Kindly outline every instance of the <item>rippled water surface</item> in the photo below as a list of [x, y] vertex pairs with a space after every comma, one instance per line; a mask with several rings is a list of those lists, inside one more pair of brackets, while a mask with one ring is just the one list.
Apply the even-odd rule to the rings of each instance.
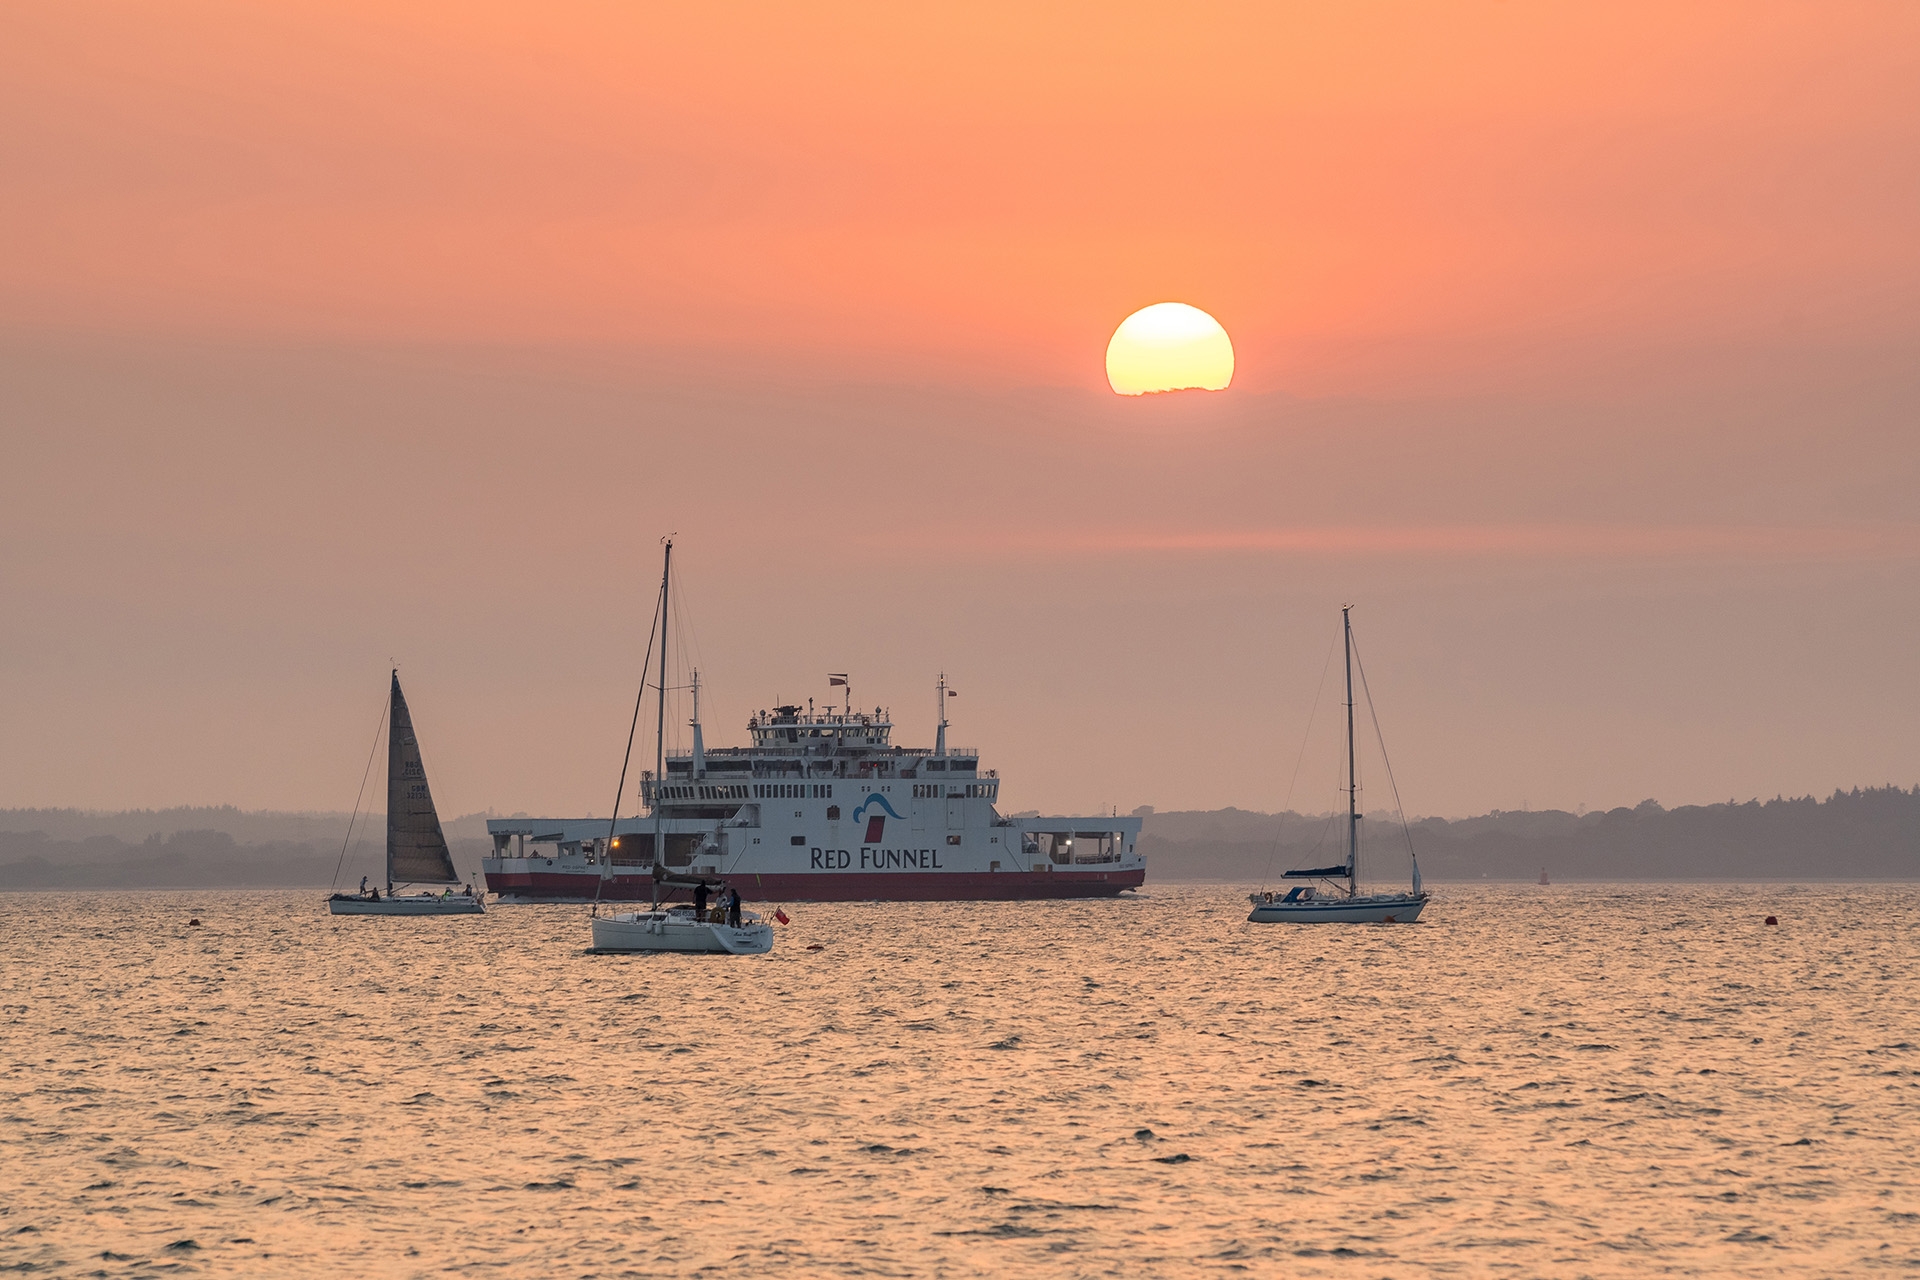
[[587, 956], [584, 908], [500, 906], [481, 919], [331, 918], [315, 892], [0, 896], [0, 1269], [98, 1274], [306, 1275], [1157, 1275], [1235, 1271], [1308, 1276], [1839, 1275], [1920, 1272], [1920, 1039], [1914, 886], [1443, 887], [1419, 926], [1251, 926], [1235, 890], [1158, 886], [1136, 900], [1066, 904], [803, 905], [765, 958]]

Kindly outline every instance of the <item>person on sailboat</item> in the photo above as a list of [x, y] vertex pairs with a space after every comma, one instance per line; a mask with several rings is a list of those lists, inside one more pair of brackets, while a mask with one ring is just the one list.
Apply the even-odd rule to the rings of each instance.
[[737, 888], [730, 888], [728, 892], [727, 907], [727, 924], [731, 927], [737, 928], [741, 927], [742, 902], [740, 894]]
[[694, 893], [694, 909], [696, 919], [706, 920], [709, 892], [708, 886], [702, 878], [698, 883]]
[[369, 893], [368, 876], [363, 875], [359, 888], [359, 894], [364, 897]]

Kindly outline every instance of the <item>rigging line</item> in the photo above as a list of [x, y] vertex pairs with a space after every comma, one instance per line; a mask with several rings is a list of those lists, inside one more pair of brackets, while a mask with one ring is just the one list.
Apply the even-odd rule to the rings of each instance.
[[666, 747], [668, 754], [676, 754], [686, 748], [686, 742], [681, 736], [686, 718], [681, 696], [688, 686], [688, 673], [695, 668], [689, 662], [691, 651], [685, 631], [684, 606], [680, 604], [680, 583], [670, 580], [667, 586], [667, 617], [665, 628], [671, 631], [670, 661], [675, 669], [664, 676], [657, 692], [664, 701], [666, 729], [671, 734]]
[[1367, 684], [1365, 672], [1356, 641], [1354, 645], [1355, 664], [1360, 673], [1362, 688], [1368, 703], [1370, 718], [1376, 731], [1376, 738], [1382, 752], [1382, 757], [1389, 779], [1396, 806], [1396, 812], [1400, 818], [1410, 858], [1416, 857], [1412, 845], [1410, 829], [1397, 788], [1384, 740], [1384, 736], [1378, 721], [1376, 708]]
[[[659, 611], [664, 602], [656, 595], [656, 611], [649, 634], [649, 641], [642, 667], [642, 679], [638, 693], [622, 768], [610, 819], [606, 868], [612, 868], [612, 849], [620, 801], [624, 793], [624, 783], [630, 763], [631, 751], [637, 731], [637, 723], [647, 686], [646, 673], [659, 620]], [[596, 914], [603, 886], [608, 877], [604, 874], [598, 878], [593, 910]], [[657, 789], [660, 780], [655, 780]]]
[[1290, 781], [1263, 876], [1262, 887], [1263, 893], [1271, 880], [1271, 868], [1282, 843], [1281, 838], [1287, 814], [1297, 785], [1297, 781], [1310, 741], [1311, 731], [1330, 666], [1333, 646], [1330, 642], [1305, 731], [1302, 744]]
[[367, 782], [370, 777], [371, 763], [377, 751], [391, 703], [391, 691], [382, 701], [382, 708], [376, 727], [376, 732], [356, 799], [354, 808], [333, 879], [332, 888], [337, 890], [339, 877], [350, 842]]
[[676, 580], [672, 585], [675, 608], [675, 633], [693, 666], [703, 665], [703, 656], [698, 640], [697, 625], [686, 597], [686, 590], [682, 581]]
[[[688, 672], [700, 669], [704, 664], [692, 612], [685, 598], [686, 593], [682, 580], [676, 579], [670, 584], [674, 606], [672, 616], [676, 639]], [[682, 708], [680, 700], [676, 697], [676, 735], [685, 728], [678, 717], [678, 710]], [[676, 685], [676, 692], [689, 687]], [[706, 718], [718, 722], [718, 717], [710, 716]]]
[[[670, 584], [675, 607], [673, 614], [675, 626], [675, 635], [689, 674], [688, 687], [691, 688], [691, 673], [700, 669], [704, 665], [690, 609], [685, 598], [686, 594], [684, 583], [680, 578]], [[690, 725], [691, 715], [686, 718]]]

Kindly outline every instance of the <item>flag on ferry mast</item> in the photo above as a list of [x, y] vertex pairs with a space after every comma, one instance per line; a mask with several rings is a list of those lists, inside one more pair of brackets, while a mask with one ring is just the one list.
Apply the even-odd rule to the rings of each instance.
[[839, 674], [829, 674], [830, 687], [837, 686], [843, 686], [848, 684], [848, 676], [844, 673]]

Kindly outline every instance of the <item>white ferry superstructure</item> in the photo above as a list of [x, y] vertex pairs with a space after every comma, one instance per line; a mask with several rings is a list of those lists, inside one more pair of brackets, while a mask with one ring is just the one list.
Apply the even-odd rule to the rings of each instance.
[[996, 808], [1001, 782], [996, 770], [982, 770], [977, 750], [947, 748], [944, 678], [938, 690], [942, 711], [933, 748], [904, 748], [891, 742], [894, 725], [879, 707], [871, 714], [844, 709], [820, 712], [784, 704], [749, 718], [749, 747], [705, 749], [698, 723], [697, 676], [691, 752], [666, 757], [664, 781], [644, 774], [639, 794], [645, 811], [610, 826], [608, 819], [489, 819], [494, 852], [482, 863], [489, 889], [506, 901], [647, 901], [654, 895], [654, 834], [658, 817], [665, 871], [728, 885], [758, 901], [933, 900], [1032, 899], [1113, 896], [1143, 885], [1147, 867], [1136, 846], [1142, 820], [1131, 816], [1003, 817]]

